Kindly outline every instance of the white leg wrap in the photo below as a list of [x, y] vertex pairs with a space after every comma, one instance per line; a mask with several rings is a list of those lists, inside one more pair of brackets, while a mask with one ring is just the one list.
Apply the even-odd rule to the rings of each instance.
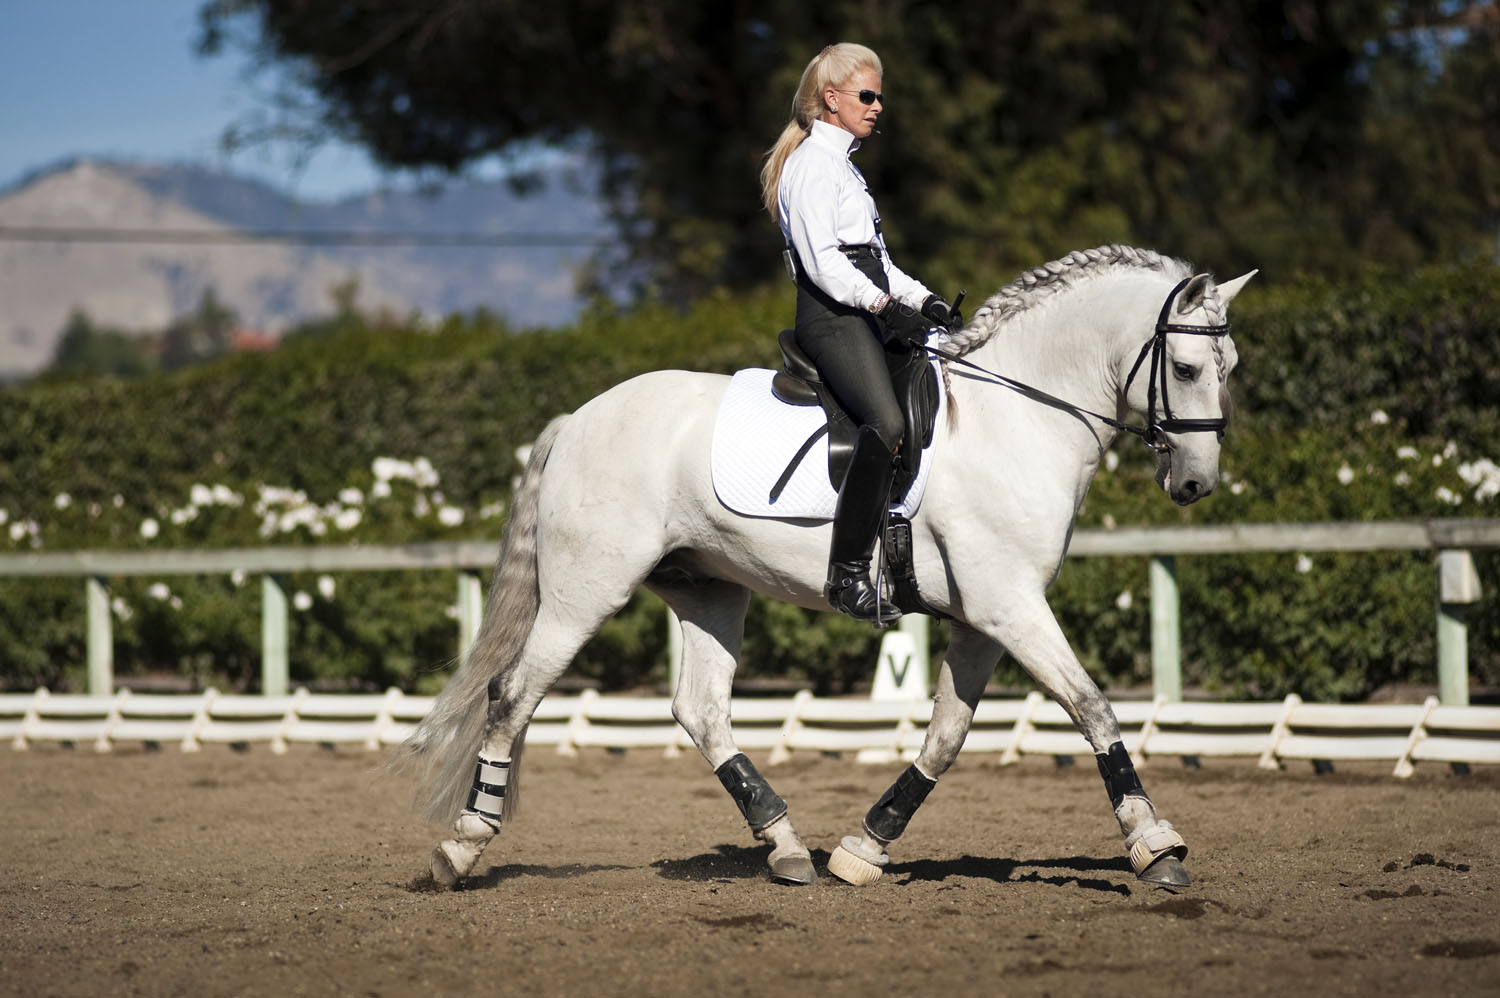
[[1138, 875], [1163, 855], [1172, 854], [1180, 861], [1187, 857], [1186, 843], [1169, 822], [1159, 819], [1155, 824], [1138, 829], [1127, 837], [1126, 844], [1133, 870]]

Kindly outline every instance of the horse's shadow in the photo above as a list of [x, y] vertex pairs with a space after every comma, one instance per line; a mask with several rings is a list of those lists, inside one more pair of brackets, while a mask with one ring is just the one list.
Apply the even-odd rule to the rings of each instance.
[[[1120, 857], [1104, 859], [1090, 856], [1076, 856], [1030, 859], [965, 856], [956, 859], [944, 860], [916, 860], [888, 865], [885, 870], [885, 878], [898, 886], [924, 882], [940, 883], [953, 878], [985, 879], [998, 883], [1045, 883], [1057, 886], [1073, 885], [1084, 889], [1127, 896], [1131, 894], [1130, 886], [1102, 877], [1083, 876], [1090, 873], [1131, 874], [1128, 861]], [[765, 878], [769, 846], [751, 847], [720, 844], [711, 852], [681, 859], [656, 860], [652, 865], [663, 878], [682, 881], [721, 880], [756, 880]], [[813, 862], [825, 877], [829, 853], [825, 850], [812, 850]], [[1059, 871], [1044, 877], [1041, 870]]]
[[569, 879], [603, 872], [632, 869], [628, 865], [612, 864], [571, 864], [563, 866], [550, 866], [519, 864], [507, 864], [490, 868], [483, 874], [463, 878], [461, 890], [482, 890], [496, 887], [503, 881], [523, 876], [531, 876], [549, 879]]

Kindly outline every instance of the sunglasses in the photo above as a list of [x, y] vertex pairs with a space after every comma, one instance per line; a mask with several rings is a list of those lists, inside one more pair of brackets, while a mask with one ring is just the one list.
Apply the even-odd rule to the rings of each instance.
[[836, 92], [856, 95], [861, 104], [866, 106], [870, 106], [879, 101], [883, 103], [883, 94], [867, 89], [863, 89], [858, 91], [842, 90], [836, 90]]

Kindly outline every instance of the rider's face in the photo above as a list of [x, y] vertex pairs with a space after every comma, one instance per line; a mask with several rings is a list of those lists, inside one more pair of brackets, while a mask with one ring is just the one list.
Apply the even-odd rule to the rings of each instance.
[[[867, 138], [875, 128], [876, 122], [883, 109], [883, 103], [878, 97], [881, 93], [882, 78], [874, 69], [865, 68], [857, 71], [837, 87], [826, 89], [824, 93], [825, 112], [823, 120], [842, 128], [860, 139]], [[861, 100], [861, 92], [877, 97], [868, 105]]]

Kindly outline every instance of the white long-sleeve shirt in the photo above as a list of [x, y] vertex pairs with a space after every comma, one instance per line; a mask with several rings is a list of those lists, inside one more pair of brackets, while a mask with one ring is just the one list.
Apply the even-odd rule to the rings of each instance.
[[817, 287], [841, 303], [869, 311], [883, 292], [839, 250], [840, 245], [869, 245], [880, 247], [880, 259], [894, 298], [916, 309], [932, 292], [892, 264], [884, 245], [875, 204], [863, 177], [849, 157], [861, 142], [846, 130], [816, 119], [808, 137], [791, 153], [783, 167], [778, 187], [780, 223], [784, 236], [796, 252], [800, 266]]

